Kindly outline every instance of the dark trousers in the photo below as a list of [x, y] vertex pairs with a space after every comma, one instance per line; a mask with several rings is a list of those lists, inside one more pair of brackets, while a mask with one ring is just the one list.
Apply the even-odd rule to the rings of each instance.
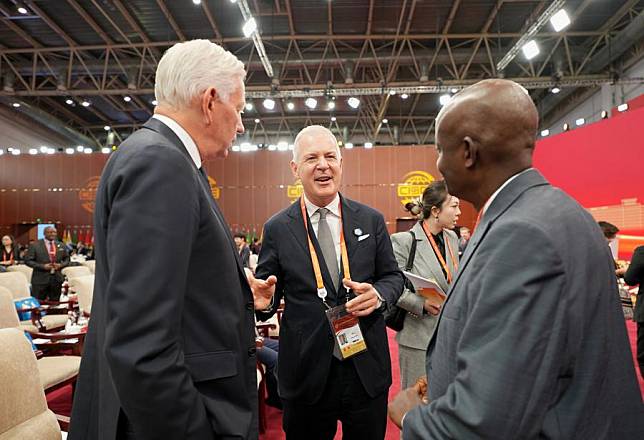
[[644, 378], [644, 322], [637, 322], [637, 359], [641, 376]]
[[386, 429], [387, 391], [372, 399], [366, 392], [351, 360], [341, 361], [334, 358], [331, 364], [330, 372], [324, 392], [319, 401], [312, 405], [308, 405], [295, 401], [284, 401], [283, 426], [287, 440], [332, 440], [336, 432], [338, 419], [342, 424], [343, 440], [379, 440], [384, 439]]
[[47, 299], [57, 301], [60, 299], [62, 283], [55, 275], [50, 275], [48, 283], [38, 284], [32, 284], [32, 296], [39, 300], [43, 300]]

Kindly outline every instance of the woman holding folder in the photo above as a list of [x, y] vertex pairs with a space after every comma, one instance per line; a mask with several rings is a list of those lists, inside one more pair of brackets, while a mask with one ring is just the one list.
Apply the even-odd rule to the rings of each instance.
[[[391, 238], [396, 259], [401, 270], [407, 267], [411, 253], [413, 257], [413, 264], [410, 271], [415, 277], [409, 276], [410, 280], [396, 305], [407, 311], [403, 328], [396, 336], [399, 347], [399, 359], [401, 375], [402, 389], [412, 386], [420, 376], [425, 375], [425, 353], [431, 335], [437, 322], [437, 316], [453, 279], [458, 266], [458, 238], [452, 230], [455, 226], [461, 212], [459, 208], [459, 199], [449, 194], [444, 181], [436, 181], [429, 185], [423, 192], [421, 203], [422, 214], [421, 219], [410, 231], [392, 234]], [[436, 288], [411, 288], [411, 284], [417, 287], [421, 285], [432, 285]]]

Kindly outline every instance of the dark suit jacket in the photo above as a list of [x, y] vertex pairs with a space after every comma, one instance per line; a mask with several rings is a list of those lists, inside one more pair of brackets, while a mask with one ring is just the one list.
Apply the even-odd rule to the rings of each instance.
[[[270, 275], [275, 275], [278, 281], [273, 304], [279, 304], [281, 298], [285, 299], [285, 309], [281, 320], [278, 371], [280, 396], [285, 399], [309, 403], [314, 403], [320, 398], [326, 383], [333, 352], [334, 340], [325, 312], [325, 308], [318, 295], [299, 200], [270, 219], [264, 227], [263, 243], [255, 276], [264, 279]], [[388, 303], [395, 304], [403, 288], [403, 279], [394, 257], [391, 243], [381, 214], [369, 207], [342, 197], [343, 227], [352, 277], [354, 281], [371, 283]], [[374, 397], [386, 391], [391, 383], [391, 369], [388, 345], [383, 315], [380, 309], [359, 320], [368, 349], [344, 362], [353, 362], [368, 394]], [[329, 295], [327, 300], [331, 306], [345, 302], [345, 289], [340, 286], [341, 294], [336, 293], [325, 263], [321, 263], [324, 283]], [[311, 228], [311, 233], [319, 260], [323, 262], [323, 255]], [[355, 229], [360, 229], [363, 235], [370, 234], [367, 238], [359, 242]], [[263, 314], [258, 312], [258, 319], [267, 319], [273, 313]]]
[[641, 246], [635, 249], [630, 265], [627, 271], [624, 275], [625, 282], [630, 285], [635, 285], [639, 284], [638, 295], [635, 307], [634, 309], [633, 320], [640, 323], [644, 323], [644, 287], [642, 286], [644, 283], [644, 246]]
[[169, 128], [156, 119], [150, 119], [142, 128], [130, 136], [108, 160], [97, 191], [95, 217], [95, 238], [97, 266], [89, 333], [86, 340], [73, 410], [70, 440], [116, 439], [118, 424], [129, 425], [138, 439], [205, 439], [235, 438], [254, 439], [258, 438], [256, 375], [253, 299], [228, 228], [203, 175], [198, 171], [181, 142]]
[[406, 414], [403, 426], [403, 439], [621, 439], [642, 438], [642, 404], [620, 304], [612, 259], [605, 241], [594, 219], [568, 195], [553, 187], [535, 170], [529, 170], [508, 184], [492, 202], [473, 235], [461, 260], [460, 267], [444, 306], [428, 350], [429, 405], [418, 407]]
[[244, 267], [250, 267], [249, 263], [251, 251], [248, 245], [245, 245], [239, 252], [241, 261], [243, 266]]
[[[51, 272], [43, 267], [50, 262], [49, 252], [46, 247], [45, 240], [41, 239], [33, 243], [30, 246], [25, 256], [25, 264], [33, 269], [31, 283], [34, 284], [45, 284], [49, 283]], [[56, 239], [56, 262], [62, 265], [61, 269], [69, 265], [70, 259], [64, 244]], [[64, 278], [60, 271], [55, 271], [54, 276], [58, 281], [62, 282]]]

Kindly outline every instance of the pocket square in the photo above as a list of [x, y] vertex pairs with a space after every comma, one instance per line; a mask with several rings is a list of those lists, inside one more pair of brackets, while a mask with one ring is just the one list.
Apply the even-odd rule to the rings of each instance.
[[366, 235], [362, 235], [358, 237], [358, 240], [359, 242], [362, 241], [370, 236], [370, 234], [364, 234]]

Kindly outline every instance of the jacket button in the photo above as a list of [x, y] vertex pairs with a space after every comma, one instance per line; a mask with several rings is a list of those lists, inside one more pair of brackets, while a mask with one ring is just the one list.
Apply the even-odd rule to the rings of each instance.
[[248, 353], [249, 357], [251, 357], [255, 355], [256, 353], [256, 348], [254, 347], [252, 347], [248, 349]]
[[246, 304], [247, 311], [248, 310], [253, 311], [254, 309], [254, 303], [250, 302]]

